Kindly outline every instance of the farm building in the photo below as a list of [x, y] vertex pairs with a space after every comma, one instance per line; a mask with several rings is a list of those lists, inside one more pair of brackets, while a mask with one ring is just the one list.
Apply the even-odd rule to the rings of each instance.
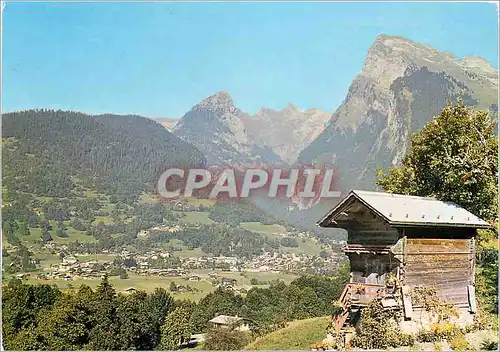
[[237, 330], [243, 331], [247, 331], [249, 330], [249, 326], [245, 321], [243, 318], [236, 316], [218, 315], [208, 322], [216, 326], [221, 327], [233, 327]]
[[403, 331], [413, 333], [430, 322], [424, 308], [412, 301], [411, 292], [417, 287], [433, 287], [441, 299], [455, 306], [459, 315], [454, 322], [462, 326], [473, 321], [476, 305], [474, 285], [475, 263], [475, 237], [478, 229], [487, 229], [492, 228], [488, 223], [455, 204], [430, 198], [364, 191], [351, 191], [317, 224], [322, 227], [333, 227], [347, 230], [348, 238], [344, 250], [350, 262], [351, 272], [350, 282], [345, 288], [337, 305], [341, 305], [340, 314], [334, 315], [334, 325], [339, 332], [346, 326], [354, 325], [361, 309], [377, 297], [382, 299], [382, 304], [389, 309], [401, 309], [403, 318], [399, 325]]

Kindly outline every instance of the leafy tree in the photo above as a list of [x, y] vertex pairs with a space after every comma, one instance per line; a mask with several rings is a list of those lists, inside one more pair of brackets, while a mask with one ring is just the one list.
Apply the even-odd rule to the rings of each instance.
[[280, 244], [284, 247], [298, 247], [299, 245], [297, 239], [292, 237], [283, 237], [280, 242]]
[[465, 106], [460, 99], [457, 104], [445, 107], [441, 114], [425, 125], [422, 131], [412, 137], [410, 152], [404, 159], [400, 167], [390, 169], [387, 175], [378, 169], [376, 183], [388, 192], [424, 196], [433, 196], [441, 200], [454, 202], [486, 220], [491, 220], [496, 217], [498, 208], [498, 148], [497, 139], [494, 133], [496, 121], [492, 121], [487, 111], [477, 111]]
[[145, 303], [147, 314], [149, 315], [153, 325], [151, 328], [151, 342], [153, 346], [157, 346], [159, 344], [161, 333], [161, 329], [165, 322], [167, 315], [172, 312], [175, 308], [175, 303], [171, 295], [163, 288], [155, 288], [154, 292], [148, 295]]
[[62, 238], [67, 238], [68, 236], [68, 234], [66, 232], [67, 228], [66, 227], [62, 221], [63, 220], [58, 220], [58, 224], [56, 230], [56, 236]]
[[20, 226], [20, 234], [23, 236], [30, 236], [31, 234], [30, 230], [27, 223], [23, 222]]
[[20, 244], [20, 242], [19, 238], [15, 235], [15, 231], [17, 230], [18, 226], [16, 221], [12, 220], [6, 220], [4, 219], [2, 226], [3, 232], [5, 233], [7, 240], [10, 244], [16, 245]]
[[221, 314], [230, 315], [237, 315], [243, 303], [242, 297], [236, 295], [231, 291], [221, 288], [217, 288], [215, 291], [202, 298], [192, 314], [191, 319], [196, 332], [206, 330], [208, 327], [208, 321]]
[[118, 346], [120, 350], [150, 350], [155, 349], [159, 339], [155, 327], [156, 323], [150, 313], [147, 306], [148, 296], [146, 292], [142, 291], [137, 291], [130, 295], [122, 295], [118, 296], [118, 301], [117, 318], [119, 322], [119, 330], [116, 338]]
[[46, 227], [42, 229], [42, 234], [41, 238], [43, 242], [48, 242], [53, 240], [52, 236], [51, 236], [47, 227]]
[[28, 226], [32, 228], [36, 228], [39, 226], [40, 218], [38, 214], [34, 213], [30, 213], [28, 220]]
[[167, 317], [165, 323], [162, 328], [161, 335], [161, 339], [158, 348], [162, 350], [174, 350], [179, 348], [183, 342], [187, 341], [191, 335], [192, 331], [192, 325], [190, 321], [188, 311], [182, 307], [178, 307], [171, 313]]
[[80, 231], [84, 231], [88, 228], [82, 223], [82, 221], [77, 218], [75, 218], [71, 223], [71, 227], [76, 230]]
[[212, 327], [207, 333], [206, 339], [205, 343], [204, 348], [208, 350], [237, 350], [241, 349], [249, 343], [249, 337], [248, 333], [235, 329], [232, 327]]
[[125, 271], [124, 271], [119, 275], [120, 279], [128, 279], [129, 277], [127, 272]]
[[[4, 286], [2, 290], [2, 333], [4, 340], [5, 348], [9, 350], [19, 350], [30, 347], [36, 347], [32, 345], [29, 347], [28, 336], [34, 336], [34, 331], [33, 329], [36, 325], [36, 320], [39, 313], [50, 307], [61, 294], [58, 288], [47, 285], [31, 285], [23, 284], [19, 279], [13, 279]], [[22, 335], [22, 340], [18, 334]]]
[[76, 350], [83, 349], [88, 342], [88, 337], [89, 331], [85, 324], [86, 320], [85, 312], [79, 309], [76, 296], [71, 294], [66, 294], [59, 297], [50, 310], [45, 314], [41, 314], [36, 331], [38, 341], [43, 341], [43, 349], [50, 350]]

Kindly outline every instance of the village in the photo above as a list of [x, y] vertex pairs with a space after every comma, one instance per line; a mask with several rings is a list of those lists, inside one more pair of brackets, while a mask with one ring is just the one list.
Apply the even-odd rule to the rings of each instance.
[[[45, 250], [58, 256], [59, 262], [46, 263], [40, 266], [41, 272], [37, 273], [21, 273], [16, 276], [21, 279], [31, 278], [44, 281], [62, 280], [66, 281], [89, 280], [99, 279], [105, 276], [117, 276], [125, 280], [131, 275], [143, 277], [186, 279], [186, 285], [177, 285], [174, 291], [179, 292], [197, 292], [197, 289], [188, 285], [189, 282], [209, 281], [214, 289], [220, 287], [239, 293], [244, 294], [254, 285], [265, 285], [269, 282], [253, 279], [251, 285], [238, 286], [233, 274], [247, 275], [272, 274], [277, 275], [282, 274], [299, 275], [305, 273], [321, 274], [335, 268], [342, 259], [341, 255], [319, 256], [310, 254], [274, 252], [265, 252], [259, 256], [249, 259], [225, 256], [212, 256], [208, 255], [180, 257], [173, 251], [165, 249], [152, 249], [142, 253], [134, 252], [124, 249], [119, 252], [104, 250], [100, 253], [71, 253], [67, 245], [52, 242], [43, 245]], [[136, 289], [131, 286], [125, 291], [130, 292]]]

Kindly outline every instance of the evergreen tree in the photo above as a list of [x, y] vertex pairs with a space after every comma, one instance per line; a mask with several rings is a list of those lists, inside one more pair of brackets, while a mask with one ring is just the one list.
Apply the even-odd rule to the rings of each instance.
[[190, 318], [187, 310], [183, 307], [179, 307], [167, 316], [161, 332], [161, 340], [158, 349], [163, 350], [175, 350], [179, 348], [181, 344], [188, 341], [192, 332], [192, 326], [190, 322]]

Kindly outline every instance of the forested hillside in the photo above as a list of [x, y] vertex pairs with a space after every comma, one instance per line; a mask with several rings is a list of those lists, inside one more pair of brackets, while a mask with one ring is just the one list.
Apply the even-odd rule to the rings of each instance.
[[194, 147], [174, 136], [155, 121], [143, 117], [132, 115], [125, 116], [111, 115], [92, 116], [77, 112], [46, 110], [29, 110], [2, 115], [2, 136], [11, 142], [5, 146], [3, 156], [3, 171], [4, 185], [10, 190], [20, 190], [38, 195], [64, 197], [68, 196], [74, 186], [74, 176], [84, 184], [97, 186], [102, 193], [118, 195], [122, 197], [136, 197], [143, 190], [153, 185], [159, 173], [165, 165], [194, 165], [203, 163], [204, 156]]

